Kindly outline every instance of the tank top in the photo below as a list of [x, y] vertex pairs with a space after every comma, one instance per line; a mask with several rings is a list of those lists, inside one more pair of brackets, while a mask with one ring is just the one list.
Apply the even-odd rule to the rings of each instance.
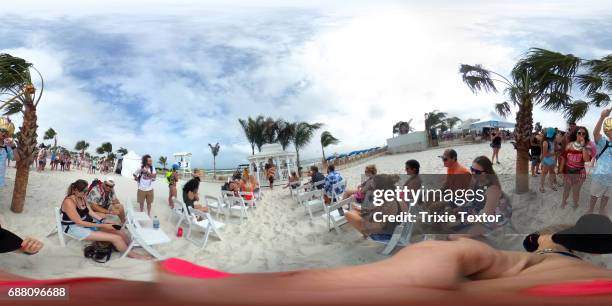
[[[90, 222], [92, 221], [91, 217], [89, 214], [89, 210], [87, 206], [86, 205], [84, 209], [80, 209], [76, 204], [76, 209], [79, 216], [81, 220], [85, 221]], [[64, 225], [71, 225], [75, 224], [63, 210], [63, 206], [61, 210], [62, 215], [62, 219], [61, 224]]]
[[567, 163], [568, 168], [577, 169], [583, 169], [585, 162], [584, 164], [583, 154], [581, 150], [577, 150], [571, 145], [570, 144], [570, 148], [566, 150], [565, 155]]

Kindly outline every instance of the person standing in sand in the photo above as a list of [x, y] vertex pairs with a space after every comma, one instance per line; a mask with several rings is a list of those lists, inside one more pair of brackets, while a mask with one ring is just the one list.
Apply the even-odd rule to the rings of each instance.
[[172, 170], [167, 172], [166, 174], [166, 178], [168, 183], [169, 188], [169, 192], [168, 203], [171, 208], [174, 208], [174, 203], [173, 198], [177, 198], [177, 189], [176, 187], [179, 180], [179, 176], [178, 172], [179, 166], [178, 164], [173, 164], [172, 166]]
[[276, 173], [276, 168], [272, 160], [270, 159], [268, 163], [265, 167], [266, 171], [266, 175], [268, 179], [270, 185], [270, 189], [273, 189], [273, 185]]
[[5, 186], [5, 177], [7, 162], [8, 161], [14, 158], [17, 160], [18, 159], [14, 153], [16, 147], [14, 143], [8, 138], [8, 130], [4, 129], [0, 129], [0, 187]]
[[[499, 159], [499, 152], [501, 148], [502, 140], [501, 134], [499, 130], [495, 130], [491, 135], [491, 142], [490, 146], [492, 147], [493, 151], [491, 161], [494, 162], [496, 161], [497, 164], [500, 164]], [[496, 160], [497, 157], [497, 162]]]
[[[612, 109], [609, 108], [602, 111], [601, 115], [594, 129], [594, 138], [596, 145], [596, 155], [594, 156], [596, 160], [596, 166], [592, 173], [592, 177], [590, 191], [591, 196], [589, 206], [588, 213], [593, 213], [598, 199], [600, 199], [600, 205], [599, 214], [607, 214], [607, 206], [612, 185], [612, 145], [611, 141], [612, 137], [612, 118], [607, 118], [610, 114]], [[604, 134], [605, 135], [601, 135], [602, 125]]]
[[150, 215], [151, 213], [151, 209], [154, 199], [154, 192], [152, 184], [156, 177], [156, 173], [151, 156], [147, 154], [142, 157], [141, 166], [133, 175], [135, 180], [138, 182], [137, 201], [140, 206], [140, 211], [144, 211], [144, 206], [145, 200], [147, 205], [147, 214]]
[[540, 180], [540, 186], [539, 191], [542, 193], [546, 192], [544, 187], [546, 176], [549, 175], [550, 177], [550, 185], [551, 189], [555, 191], [557, 190], [555, 182], [556, 177], [555, 173], [556, 159], [557, 150], [556, 149], [555, 132], [553, 128], [547, 128], [545, 138], [542, 144], [542, 151], [541, 166], [542, 170]]
[[566, 147], [562, 163], [562, 171], [564, 174], [564, 189], [561, 208], [565, 208], [567, 204], [567, 199], [571, 190], [573, 197], [573, 205], [574, 209], [578, 208], [581, 188], [586, 178], [585, 164], [591, 160], [591, 156], [590, 149], [585, 146], [589, 141], [588, 130], [582, 126], [574, 129], [569, 139], [570, 141]]

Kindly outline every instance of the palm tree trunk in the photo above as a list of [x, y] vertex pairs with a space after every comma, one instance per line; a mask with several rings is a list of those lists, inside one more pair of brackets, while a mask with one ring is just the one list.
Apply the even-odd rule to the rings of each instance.
[[521, 104], [517, 113], [516, 120], [517, 124], [515, 129], [516, 133], [515, 138], [517, 148], [516, 169], [515, 168], [516, 178], [516, 193], [524, 193], [529, 191], [529, 139], [532, 129], [532, 122], [533, 124], [532, 114], [533, 106], [530, 100], [525, 99]]
[[216, 181], [216, 157], [213, 157], [213, 177]]
[[20, 158], [16, 165], [15, 187], [14, 187], [11, 207], [11, 211], [17, 213], [21, 213], [24, 207], [27, 189], [29, 174], [29, 168], [33, 158], [34, 158], [33, 153], [37, 143], [37, 136], [36, 132], [37, 128], [37, 118], [35, 106], [30, 95], [25, 95], [26, 102], [24, 106], [24, 117], [21, 129], [21, 136], [18, 140], [18, 145], [17, 152]]
[[300, 177], [301, 177], [300, 164], [299, 150], [296, 147], [296, 164], [299, 178]]
[[255, 147], [253, 143], [251, 143], [252, 151], [252, 155], [254, 155], [254, 151]]

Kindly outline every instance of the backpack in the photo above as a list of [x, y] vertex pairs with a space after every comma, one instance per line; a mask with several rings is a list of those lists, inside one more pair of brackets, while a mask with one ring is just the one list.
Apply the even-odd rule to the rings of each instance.
[[87, 194], [89, 194], [90, 191], [95, 187], [102, 183], [99, 179], [95, 178], [92, 182], [88, 188]]
[[606, 143], [604, 147], [596, 156], [596, 160], [598, 160], [609, 147], [612, 147], [612, 146], [608, 140], [606, 140]]
[[109, 261], [113, 251], [115, 247], [109, 242], [104, 242], [96, 241], [89, 245], [84, 248], [84, 257], [90, 258], [96, 262], [101, 263], [105, 263]]

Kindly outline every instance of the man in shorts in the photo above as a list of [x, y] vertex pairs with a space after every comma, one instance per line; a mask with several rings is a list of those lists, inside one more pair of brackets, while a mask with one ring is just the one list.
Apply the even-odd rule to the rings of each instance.
[[[589, 205], [588, 213], [593, 213], [598, 199], [600, 199], [600, 203], [599, 214], [607, 214], [607, 204], [612, 186], [612, 144], [609, 139], [612, 139], [612, 118], [608, 118], [612, 109], [608, 108], [603, 110], [599, 119], [594, 129], [594, 139], [597, 149], [597, 155], [595, 156], [597, 160], [595, 169], [592, 173], [591, 187], [590, 190], [591, 197]], [[605, 135], [601, 135], [602, 125], [604, 134]]]

